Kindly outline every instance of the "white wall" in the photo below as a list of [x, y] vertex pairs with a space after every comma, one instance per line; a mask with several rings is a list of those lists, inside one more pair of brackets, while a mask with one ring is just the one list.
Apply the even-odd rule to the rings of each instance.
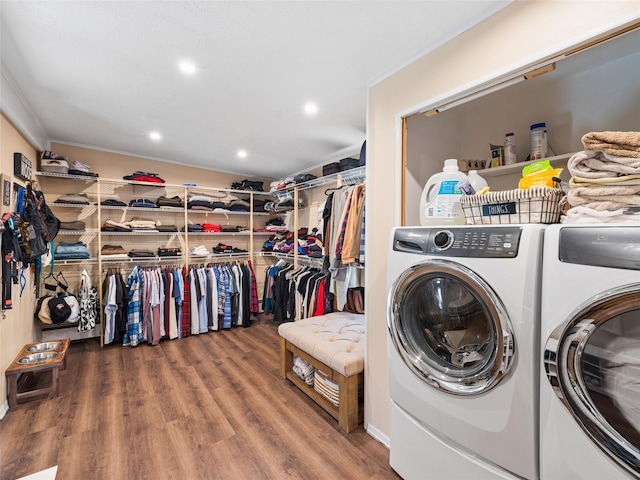
[[416, 112], [419, 107], [436, 106], [438, 102], [516, 70], [535, 64], [540, 60], [553, 57], [557, 53], [640, 19], [639, 3], [635, 1], [613, 1], [517, 1], [484, 22], [370, 88], [368, 121], [367, 188], [370, 193], [367, 197], [367, 264], [366, 277], [367, 345], [365, 370], [366, 390], [365, 421], [370, 432], [384, 441], [388, 438], [390, 427], [390, 399], [388, 385], [387, 342], [386, 328], [387, 254], [390, 228], [400, 223], [400, 191], [394, 196], [381, 194], [397, 185], [400, 172], [401, 150], [399, 128], [401, 116]]

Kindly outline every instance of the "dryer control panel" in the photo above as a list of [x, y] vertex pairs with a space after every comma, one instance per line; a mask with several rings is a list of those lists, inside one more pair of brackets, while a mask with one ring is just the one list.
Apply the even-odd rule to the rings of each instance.
[[395, 231], [393, 249], [397, 251], [436, 256], [487, 258], [512, 258], [517, 256], [522, 229], [516, 226], [464, 227], [445, 226], [441, 227], [427, 227], [405, 228]]

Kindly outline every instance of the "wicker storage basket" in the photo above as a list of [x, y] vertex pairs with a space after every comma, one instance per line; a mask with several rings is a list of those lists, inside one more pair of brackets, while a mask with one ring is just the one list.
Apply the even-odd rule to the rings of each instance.
[[524, 190], [520, 189], [463, 196], [459, 199], [468, 224], [472, 225], [491, 224], [545, 224], [556, 223], [560, 220], [561, 210], [560, 201], [564, 195], [562, 189], [543, 187], [536, 187]]

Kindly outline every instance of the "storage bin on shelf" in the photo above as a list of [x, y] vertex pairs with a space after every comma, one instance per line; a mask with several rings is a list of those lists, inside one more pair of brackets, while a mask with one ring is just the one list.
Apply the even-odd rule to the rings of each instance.
[[460, 201], [467, 223], [471, 225], [502, 224], [543, 224], [558, 223], [562, 212], [560, 202], [565, 193], [560, 188], [534, 187], [529, 189], [517, 189], [462, 196]]

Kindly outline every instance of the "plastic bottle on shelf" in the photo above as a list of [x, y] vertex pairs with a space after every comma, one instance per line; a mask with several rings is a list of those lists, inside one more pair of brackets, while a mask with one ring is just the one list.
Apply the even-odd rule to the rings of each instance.
[[546, 123], [537, 123], [530, 126], [530, 161], [537, 161], [547, 157], [547, 134]]
[[465, 224], [466, 220], [459, 201], [460, 197], [462, 193], [458, 187], [459, 182], [468, 178], [464, 173], [459, 171], [457, 159], [447, 159], [444, 163], [443, 171], [430, 177], [423, 190], [420, 203], [420, 221], [421, 225], [434, 225]]
[[505, 135], [504, 147], [505, 165], [509, 165], [517, 163], [516, 152], [516, 148], [515, 137], [514, 133], [510, 132]]
[[477, 170], [472, 170], [468, 172], [467, 179], [474, 189], [477, 194], [483, 188], [488, 187], [488, 184], [485, 179], [478, 174]]

